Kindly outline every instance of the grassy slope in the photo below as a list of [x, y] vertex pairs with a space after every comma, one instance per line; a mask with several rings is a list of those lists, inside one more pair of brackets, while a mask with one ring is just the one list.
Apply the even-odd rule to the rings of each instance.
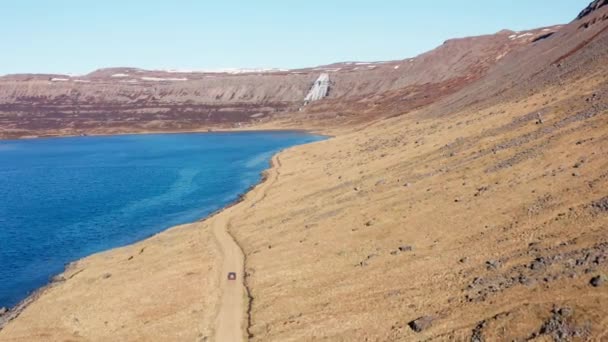
[[[427, 119], [424, 110], [383, 121], [363, 130], [338, 136], [332, 140], [295, 148], [281, 155], [280, 179], [269, 192], [266, 199], [234, 220], [233, 233], [244, 244], [253, 298], [253, 332], [256, 340], [299, 340], [322, 336], [335, 340], [391, 340], [470, 338], [476, 328], [490, 340], [533, 337], [553, 315], [553, 307], [573, 307], [574, 316], [562, 319], [563, 326], [584, 336], [600, 335], [608, 325], [608, 290], [587, 285], [593, 276], [607, 273], [608, 238], [605, 232], [608, 214], [602, 205], [608, 186], [608, 174], [606, 110], [592, 110], [585, 98], [608, 89], [605, 76], [599, 72], [564, 86], [545, 88], [525, 97]], [[407, 322], [428, 314], [436, 319], [431, 328], [417, 334], [407, 327]], [[536, 124], [538, 111], [544, 112], [542, 124]], [[399, 251], [399, 246], [411, 246], [413, 251]], [[538, 257], [541, 264], [531, 270], [530, 266]]]

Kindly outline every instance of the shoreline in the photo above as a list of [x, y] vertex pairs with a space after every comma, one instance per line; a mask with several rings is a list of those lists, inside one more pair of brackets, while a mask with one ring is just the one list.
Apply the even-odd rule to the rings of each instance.
[[[38, 288], [15, 305], [11, 307], [3, 307], [8, 310], [2, 315], [0, 315], [0, 333], [6, 325], [18, 317], [21, 312], [43, 295], [45, 291], [63, 282], [79, 273], [77, 272], [66, 279], [63, 275], [67, 273], [78, 261], [96, 254], [103, 253], [119, 248], [123, 247], [125, 246], [119, 246], [107, 250], [91, 254], [68, 263], [65, 267], [63, 271], [55, 275], [44, 285]], [[155, 234], [146, 238], [147, 239], [153, 237]], [[137, 243], [144, 240], [133, 242]], [[172, 226], [166, 229], [174, 228]], [[156, 234], [163, 233], [160, 232]]]
[[[77, 272], [66, 279], [63, 275], [65, 274], [80, 261], [94, 255], [107, 253], [122, 248], [132, 246], [138, 243], [144, 242], [175, 228], [186, 225], [205, 222], [209, 220], [244, 201], [246, 197], [265, 184], [269, 180], [269, 175], [275, 168], [280, 167], [280, 163], [275, 163], [276, 158], [278, 162], [278, 156], [285, 151], [293, 147], [311, 144], [317, 141], [291, 146], [280, 150], [273, 154], [268, 162], [268, 167], [260, 172], [261, 177], [258, 182], [248, 187], [233, 200], [221, 208], [201, 218], [194, 221], [168, 227], [141, 240], [135, 241], [129, 244], [115, 247], [88, 255], [67, 263], [63, 271], [53, 276], [49, 282], [34, 291], [15, 305], [11, 307], [6, 307], [7, 311], [0, 316], [0, 333], [12, 321], [18, 318], [20, 314], [41, 297], [45, 292], [71, 278], [80, 272]], [[250, 335], [249, 328], [251, 321], [250, 315], [252, 298], [246, 279], [245, 270], [243, 270], [243, 286], [245, 287], [248, 300], [247, 307], [247, 325], [245, 332]], [[230, 232], [226, 230], [227, 234], [229, 234], [242, 251], [242, 247]], [[329, 139], [332, 136], [322, 135]], [[269, 130], [261, 130], [258, 132], [271, 131]], [[243, 261], [245, 265], [246, 256]], [[284, 130], [275, 130], [278, 131], [286, 131]]]
[[143, 131], [121, 132], [108, 133], [72, 134], [35, 135], [25, 135], [14, 138], [4, 138], [0, 135], [0, 142], [5, 141], [19, 141], [28, 140], [51, 139], [86, 137], [103, 137], [126, 136], [149, 135], [182, 134], [204, 134], [225, 133], [268, 132], [285, 132], [304, 133], [329, 137], [334, 137], [325, 133], [321, 130], [315, 129], [267, 128], [259, 128], [253, 127], [249, 129], [245, 128], [233, 129], [212, 129], [190, 130], [181, 131], [177, 130], [159, 131]]

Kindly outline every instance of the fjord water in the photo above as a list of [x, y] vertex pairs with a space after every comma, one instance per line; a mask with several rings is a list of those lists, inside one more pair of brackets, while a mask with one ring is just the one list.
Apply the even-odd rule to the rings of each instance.
[[271, 155], [286, 147], [319, 140], [323, 137], [298, 132], [240, 132], [234, 133], [166, 134], [58, 138], [0, 141], [0, 306], [13, 306], [33, 291], [48, 282], [52, 276], [61, 272], [67, 263], [93, 253], [138, 241], [172, 226], [197, 220], [228, 204], [260, 180], [262, 171], [268, 167]]

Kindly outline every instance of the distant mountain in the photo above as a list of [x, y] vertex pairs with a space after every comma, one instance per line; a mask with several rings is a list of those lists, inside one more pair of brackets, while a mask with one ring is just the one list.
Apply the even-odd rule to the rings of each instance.
[[[0, 114], [2, 118], [1, 137], [149, 131], [173, 131], [239, 127], [271, 121], [278, 117], [282, 119], [290, 113], [298, 113], [313, 82], [322, 72], [330, 75], [330, 90], [327, 98], [305, 108], [302, 113], [313, 113], [316, 121], [334, 117], [337, 109], [351, 121], [366, 121], [378, 116], [393, 114], [426, 104], [458, 90], [483, 76], [489, 69], [514, 51], [533, 45], [534, 41], [556, 31], [560, 27], [549, 27], [534, 30], [515, 32], [506, 30], [490, 35], [449, 40], [437, 48], [419, 56], [402, 60], [381, 62], [346, 62], [294, 70], [266, 69], [235, 69], [208, 71], [147, 70], [135, 68], [113, 68], [101, 69], [82, 76], [47, 74], [21, 74], [0, 76]], [[376, 101], [391, 104], [380, 107], [385, 111], [374, 111]], [[388, 106], [397, 108], [387, 111]]]

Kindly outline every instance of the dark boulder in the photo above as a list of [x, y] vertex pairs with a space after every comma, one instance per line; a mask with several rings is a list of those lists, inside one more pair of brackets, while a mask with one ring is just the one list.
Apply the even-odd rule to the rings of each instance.
[[489, 260], [487, 261], [486, 262], [486, 268], [489, 270], [494, 270], [500, 267], [501, 266], [501, 262], [498, 260]]
[[413, 249], [413, 247], [409, 245], [403, 245], [398, 248], [400, 252], [412, 251]]
[[434, 318], [430, 316], [424, 316], [409, 322], [408, 325], [412, 330], [416, 332], [420, 332], [429, 328], [432, 324], [434, 320]]
[[600, 275], [594, 277], [590, 280], [589, 284], [594, 287], [599, 287], [603, 285], [606, 281], [606, 278]]

